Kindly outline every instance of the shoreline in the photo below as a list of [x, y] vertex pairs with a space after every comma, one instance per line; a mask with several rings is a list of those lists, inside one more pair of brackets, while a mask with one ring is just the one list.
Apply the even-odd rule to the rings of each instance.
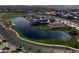
[[18, 37], [19, 38], [24, 41], [28, 42], [29, 43], [35, 44], [43, 46], [47, 46], [51, 47], [56, 46], [54, 47], [58, 47], [62, 48], [60, 47], [67, 48], [68, 48], [72, 50], [76, 50], [79, 51], [79, 49], [67, 46], [63, 45], [58, 45], [48, 44], [37, 42], [30, 40], [26, 39], [22, 37], [14, 30], [10, 27], [9, 29], [4, 26], [5, 28], [14, 32]]
[[34, 41], [26, 39], [20, 36], [17, 31], [13, 30], [10, 25], [10, 28], [6, 28], [5, 25], [2, 24], [3, 27], [14, 32], [17, 36], [19, 38], [22, 40], [27, 42], [30, 43], [38, 45], [45, 46], [54, 47], [52, 46], [63, 48], [61, 47], [65, 48], [69, 48], [70, 49], [79, 51], [79, 49], [72, 47], [63, 45], [59, 45], [47, 44]]

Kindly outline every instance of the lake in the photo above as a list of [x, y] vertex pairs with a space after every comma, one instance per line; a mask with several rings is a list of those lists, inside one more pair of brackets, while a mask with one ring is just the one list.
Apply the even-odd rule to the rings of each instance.
[[22, 17], [18, 17], [16, 18], [10, 19], [13, 24], [14, 22], [16, 30], [22, 33], [22, 35], [23, 35], [30, 38], [35, 39], [45, 39], [43, 40], [47, 39], [60, 40], [68, 40], [72, 37], [70, 35], [66, 33], [61, 31], [47, 30], [39, 31], [35, 26], [31, 26], [29, 21], [27, 20], [25, 20], [27, 19]]

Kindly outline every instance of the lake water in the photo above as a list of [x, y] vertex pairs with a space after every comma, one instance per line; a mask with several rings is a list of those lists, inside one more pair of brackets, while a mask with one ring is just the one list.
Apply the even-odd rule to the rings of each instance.
[[20, 31], [24, 36], [34, 39], [51, 39], [64, 40], [69, 40], [71, 36], [66, 33], [59, 31], [49, 30], [41, 31], [37, 30], [34, 26], [31, 26], [28, 20], [25, 19], [27, 18], [20, 17], [16, 17], [18, 18], [11, 19], [12, 23], [16, 24], [15, 25], [16, 30]]

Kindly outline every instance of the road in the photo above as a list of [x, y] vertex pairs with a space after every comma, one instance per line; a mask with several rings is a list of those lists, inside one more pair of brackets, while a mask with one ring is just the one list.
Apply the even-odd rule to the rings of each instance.
[[15, 33], [11, 31], [6, 29], [0, 24], [0, 33], [3, 38], [7, 40], [7, 42], [11, 44], [16, 47], [18, 47], [22, 45], [24, 50], [25, 50], [25, 52], [38, 53], [59, 53], [57, 52], [62, 53], [70, 53], [75, 52], [73, 53], [78, 52], [79, 52], [79, 51], [74, 50], [67, 48], [62, 47], [58, 47], [52, 46], [53, 47], [48, 46], [44, 46], [31, 43], [23, 41], [24, 40], [19, 39]]

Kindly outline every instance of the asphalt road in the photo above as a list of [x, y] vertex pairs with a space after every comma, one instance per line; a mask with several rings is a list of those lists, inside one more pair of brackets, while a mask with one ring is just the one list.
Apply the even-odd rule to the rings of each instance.
[[45, 46], [34, 44], [27, 42], [24, 41], [18, 38], [15, 33], [2, 27], [1, 23], [0, 26], [0, 33], [3, 38], [7, 40], [7, 42], [13, 45], [13, 46], [18, 47], [22, 45], [24, 50], [25, 50], [25, 52], [39, 53], [70, 53], [75, 52], [73, 53], [78, 52], [79, 52], [79, 51], [75, 51], [67, 48], [61, 47], [54, 47], [56, 46], [53, 47]]

